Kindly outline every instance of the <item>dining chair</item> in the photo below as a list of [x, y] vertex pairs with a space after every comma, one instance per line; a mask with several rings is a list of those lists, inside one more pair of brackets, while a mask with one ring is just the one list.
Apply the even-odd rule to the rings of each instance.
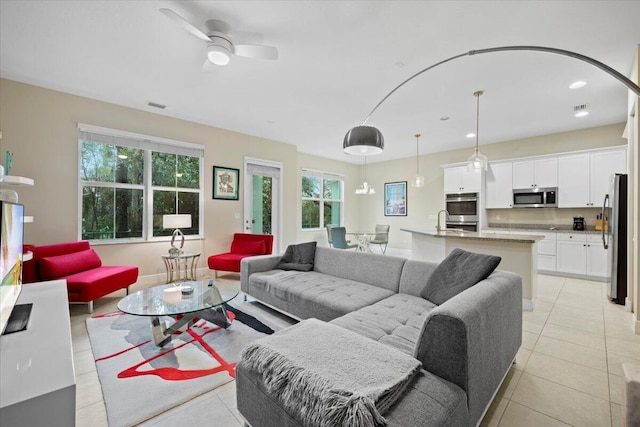
[[370, 243], [374, 243], [380, 245], [380, 248], [383, 254], [385, 255], [388, 243], [388, 238], [390, 227], [390, 225], [375, 225], [375, 235], [373, 239], [371, 239]]
[[355, 244], [350, 244], [346, 239], [346, 231], [345, 227], [332, 227], [331, 230], [333, 248], [346, 249], [356, 248], [359, 245]]
[[328, 241], [329, 247], [333, 247], [332, 228], [335, 226], [331, 225], [327, 225], [326, 228]]

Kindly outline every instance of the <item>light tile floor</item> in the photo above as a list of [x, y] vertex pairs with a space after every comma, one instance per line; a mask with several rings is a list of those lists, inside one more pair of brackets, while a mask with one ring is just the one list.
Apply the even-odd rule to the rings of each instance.
[[[538, 275], [538, 299], [534, 312], [523, 312], [523, 344], [509, 373], [481, 425], [486, 426], [622, 426], [622, 363], [630, 362], [640, 365], [640, 335], [633, 334], [631, 314], [625, 312], [622, 306], [608, 302], [603, 283], [561, 277]], [[86, 328], [86, 306], [71, 306], [71, 321], [77, 389], [76, 394], [76, 421], [78, 426], [107, 426], [106, 413]], [[218, 427], [234, 427], [242, 425], [242, 419], [236, 409], [235, 383], [231, 382], [142, 424], [146, 426], [187, 426], [214, 425]], [[117, 293], [96, 302], [94, 314], [113, 311], [123, 294]], [[231, 275], [218, 280], [237, 280], [237, 276]]]

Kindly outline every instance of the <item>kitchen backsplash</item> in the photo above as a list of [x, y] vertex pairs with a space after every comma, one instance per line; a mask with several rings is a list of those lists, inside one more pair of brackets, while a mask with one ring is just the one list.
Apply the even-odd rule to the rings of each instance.
[[601, 208], [518, 208], [516, 209], [487, 209], [488, 223], [493, 224], [497, 223], [504, 224], [538, 224], [561, 225], [572, 227], [574, 217], [579, 216], [584, 217], [587, 230], [595, 227], [596, 216], [601, 213]]

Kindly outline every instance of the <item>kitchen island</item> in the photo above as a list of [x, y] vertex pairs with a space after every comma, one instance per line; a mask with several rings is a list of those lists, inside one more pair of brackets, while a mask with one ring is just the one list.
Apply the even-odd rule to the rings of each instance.
[[533, 310], [537, 293], [537, 242], [544, 239], [543, 235], [498, 234], [455, 230], [450, 229], [437, 231], [401, 228], [401, 231], [412, 233], [412, 258], [414, 259], [440, 263], [453, 249], [458, 248], [472, 252], [501, 256], [502, 260], [497, 269], [514, 272], [522, 277], [523, 295], [523, 309], [529, 311]]

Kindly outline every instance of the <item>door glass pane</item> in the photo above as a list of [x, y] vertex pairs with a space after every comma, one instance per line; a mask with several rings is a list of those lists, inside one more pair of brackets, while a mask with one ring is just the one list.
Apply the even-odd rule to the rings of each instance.
[[252, 233], [257, 234], [272, 234], [272, 178], [258, 175], [252, 175], [252, 188], [253, 192], [252, 209]]

